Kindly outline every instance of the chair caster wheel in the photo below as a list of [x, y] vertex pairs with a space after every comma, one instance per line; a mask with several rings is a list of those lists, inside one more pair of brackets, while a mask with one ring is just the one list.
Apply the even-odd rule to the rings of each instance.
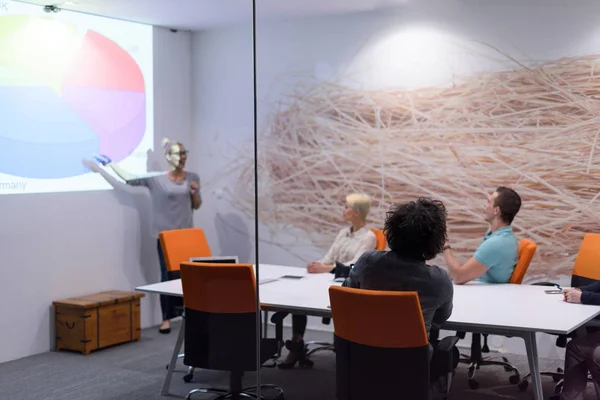
[[518, 384], [520, 380], [520, 376], [518, 375], [513, 375], [509, 377], [509, 382], [514, 385]]
[[555, 387], [554, 391], [555, 395], [560, 396], [562, 393], [563, 385], [562, 383], [558, 383]]
[[528, 387], [528, 381], [526, 380], [519, 382], [517, 386], [520, 391], [526, 391], [526, 390]]
[[183, 376], [183, 381], [187, 383], [191, 382], [193, 378], [193, 373], [190, 373]]
[[169, 366], [170, 365], [168, 365], [164, 368], [168, 370]]
[[470, 388], [474, 390], [478, 389], [479, 387], [479, 382], [474, 379], [469, 379], [468, 382]]

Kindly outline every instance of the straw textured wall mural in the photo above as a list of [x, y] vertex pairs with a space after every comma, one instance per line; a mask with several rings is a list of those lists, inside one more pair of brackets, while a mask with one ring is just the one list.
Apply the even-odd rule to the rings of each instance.
[[[317, 246], [326, 250], [340, 227], [340, 210], [344, 195], [355, 190], [369, 194], [375, 199], [371, 222], [380, 226], [390, 205], [424, 196], [440, 198], [449, 208], [450, 240], [463, 262], [472, 255], [487, 227], [481, 216], [489, 192], [499, 185], [510, 185], [521, 194], [524, 204], [513, 225], [519, 236], [529, 238], [538, 243], [538, 253], [526, 280], [569, 275], [584, 232], [600, 230], [600, 205], [597, 198], [600, 186], [600, 150], [596, 149], [600, 132], [600, 54], [525, 65], [514, 62], [515, 67], [503, 72], [485, 72], [454, 80], [452, 85], [407, 91], [401, 90], [365, 91], [329, 83], [300, 87], [286, 101], [286, 106], [273, 115], [268, 129], [259, 139], [259, 161], [260, 221], [276, 231], [289, 225], [306, 231]], [[249, 214], [253, 214], [252, 158], [241, 158], [236, 166], [239, 182], [235, 199]]]

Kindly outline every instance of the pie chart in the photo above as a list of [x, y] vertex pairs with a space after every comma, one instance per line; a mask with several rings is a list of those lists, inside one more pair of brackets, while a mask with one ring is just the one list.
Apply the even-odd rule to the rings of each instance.
[[93, 154], [105, 154], [117, 163], [128, 156], [140, 145], [146, 130], [146, 98], [144, 77], [138, 65], [129, 53], [107, 37], [92, 30], [83, 31], [76, 25], [54, 19], [24, 15], [3, 15], [0, 19], [0, 173], [26, 178], [55, 179], [78, 176], [90, 172], [82, 163], [83, 158], [91, 158]]

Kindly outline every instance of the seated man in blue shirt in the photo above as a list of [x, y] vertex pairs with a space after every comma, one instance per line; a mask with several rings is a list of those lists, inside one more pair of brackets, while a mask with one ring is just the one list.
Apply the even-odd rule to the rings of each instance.
[[518, 261], [518, 243], [512, 230], [511, 223], [521, 208], [521, 198], [514, 190], [506, 187], [500, 187], [490, 195], [485, 208], [485, 220], [489, 223], [490, 227], [473, 256], [465, 263], [461, 265], [455, 257], [449, 244], [445, 244], [443, 255], [447, 265], [448, 272], [456, 284], [463, 284], [475, 280], [488, 283], [508, 283]]

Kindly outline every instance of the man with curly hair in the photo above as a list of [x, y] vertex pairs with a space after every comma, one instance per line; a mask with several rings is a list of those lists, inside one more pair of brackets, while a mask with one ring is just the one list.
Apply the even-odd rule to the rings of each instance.
[[481, 243], [471, 258], [465, 263], [461, 265], [454, 256], [450, 244], [446, 243], [444, 247], [443, 255], [447, 265], [448, 271], [455, 284], [463, 284], [475, 280], [487, 283], [508, 283], [510, 279], [518, 260], [518, 243], [513, 232], [511, 225], [521, 206], [521, 198], [514, 190], [506, 187], [498, 187], [495, 192], [490, 195], [484, 210], [484, 219], [490, 226]]
[[447, 236], [447, 228], [446, 224], [447, 212], [442, 202], [426, 198], [421, 198], [416, 201], [393, 206], [387, 214], [384, 229], [390, 251], [367, 251], [358, 259], [343, 286], [371, 290], [394, 291], [415, 291], [419, 293], [419, 298], [428, 336], [433, 325], [440, 326], [451, 316], [453, 305], [453, 284], [447, 272], [443, 269], [426, 263], [442, 252]]

